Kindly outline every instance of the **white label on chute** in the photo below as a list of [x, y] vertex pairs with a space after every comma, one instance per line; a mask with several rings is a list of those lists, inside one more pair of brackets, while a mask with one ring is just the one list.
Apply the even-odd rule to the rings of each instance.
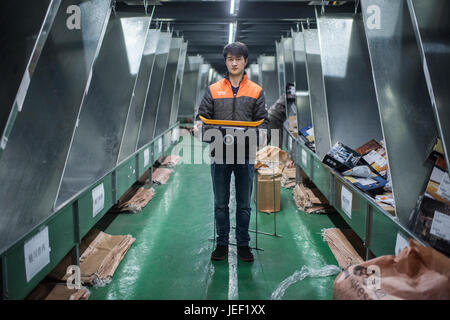
[[105, 201], [104, 188], [103, 183], [98, 186], [92, 190], [92, 194], [93, 212], [93, 217], [95, 217], [104, 207], [104, 199]]
[[435, 211], [431, 227], [430, 233], [445, 240], [450, 241], [450, 216], [438, 211]]
[[178, 127], [173, 130], [172, 141], [174, 143], [178, 141], [179, 139], [179, 129]]
[[158, 154], [162, 153], [163, 149], [163, 144], [162, 137], [160, 137], [158, 141]]
[[341, 194], [341, 207], [342, 209], [349, 218], [351, 219], [352, 211], [352, 193], [348, 189], [343, 186], [342, 185]]
[[25, 266], [26, 275], [27, 283], [48, 264], [50, 263], [50, 252], [49, 239], [48, 226], [34, 236], [24, 244]]
[[400, 234], [402, 233], [397, 233], [397, 236], [395, 250], [395, 255], [398, 255], [400, 251], [404, 249], [404, 248], [409, 246], [408, 240], [404, 237]]
[[307, 154], [306, 150], [302, 149], [302, 162], [304, 167], [307, 167]]
[[447, 173], [445, 173], [440, 183], [437, 193], [439, 196], [448, 200], [450, 200], [450, 181], [449, 174]]
[[149, 153], [149, 149], [148, 148], [144, 150], [144, 167], [148, 166], [149, 165], [150, 157]]

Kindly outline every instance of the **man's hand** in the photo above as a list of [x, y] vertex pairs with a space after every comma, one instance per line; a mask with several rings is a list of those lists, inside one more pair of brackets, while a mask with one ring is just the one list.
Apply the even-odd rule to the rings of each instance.
[[195, 137], [200, 138], [201, 130], [202, 121], [196, 121], [193, 127], [193, 133]]

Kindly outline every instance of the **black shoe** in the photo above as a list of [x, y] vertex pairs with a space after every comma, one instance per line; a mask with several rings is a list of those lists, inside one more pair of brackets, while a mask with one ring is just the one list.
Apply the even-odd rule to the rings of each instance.
[[228, 253], [228, 246], [224, 245], [217, 245], [216, 249], [213, 252], [211, 256], [211, 260], [224, 260]]
[[242, 261], [249, 262], [250, 262], [254, 261], [254, 257], [249, 246], [238, 246], [237, 252], [239, 257]]

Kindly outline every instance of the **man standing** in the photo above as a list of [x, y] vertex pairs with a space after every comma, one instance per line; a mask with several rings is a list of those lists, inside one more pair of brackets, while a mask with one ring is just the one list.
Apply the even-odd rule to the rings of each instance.
[[[258, 128], [268, 130], [268, 117], [263, 89], [253, 82], [248, 80], [244, 70], [248, 62], [248, 50], [245, 44], [236, 41], [224, 47], [223, 54], [228, 71], [225, 78], [209, 86], [201, 102], [196, 119], [199, 120], [200, 115], [209, 119], [245, 121], [256, 121], [265, 120]], [[231, 162], [228, 156], [226, 163], [220, 164], [213, 160], [211, 164], [211, 172], [214, 196], [214, 210], [217, 234], [217, 246], [211, 256], [211, 260], [222, 260], [228, 255], [229, 233], [230, 229], [229, 212], [230, 186], [231, 176], [234, 172], [236, 196], [236, 230], [237, 252], [240, 259], [249, 262], [255, 260], [248, 244], [250, 240], [248, 231], [251, 211], [251, 196], [253, 184], [254, 165], [248, 158], [256, 158], [247, 153], [251, 152], [246, 147], [245, 164], [238, 164], [235, 157]], [[197, 122], [193, 132], [198, 131], [199, 122]]]

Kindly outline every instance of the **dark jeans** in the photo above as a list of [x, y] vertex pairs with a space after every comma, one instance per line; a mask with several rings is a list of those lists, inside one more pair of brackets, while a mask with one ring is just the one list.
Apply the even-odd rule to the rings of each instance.
[[230, 188], [231, 175], [234, 171], [235, 180], [236, 202], [236, 238], [238, 246], [248, 246], [250, 239], [248, 231], [251, 211], [251, 196], [253, 183], [254, 169], [254, 164], [249, 164], [247, 160], [245, 164], [221, 164], [211, 163], [211, 172], [215, 203], [214, 210], [217, 233], [217, 245], [228, 245], [229, 241], [230, 224], [229, 217], [229, 210]]

